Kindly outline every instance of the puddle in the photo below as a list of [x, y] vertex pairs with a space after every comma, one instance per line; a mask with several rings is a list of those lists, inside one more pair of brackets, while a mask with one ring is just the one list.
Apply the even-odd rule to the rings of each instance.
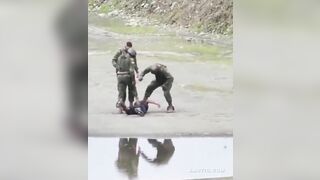
[[89, 148], [88, 155], [88, 180], [124, 180], [128, 179], [143, 180], [152, 180], [157, 179], [161, 180], [174, 179], [199, 179], [208, 178], [233, 177], [233, 137], [197, 138], [175, 138], [171, 139], [123, 138], [104, 138], [92, 137], [88, 139]]

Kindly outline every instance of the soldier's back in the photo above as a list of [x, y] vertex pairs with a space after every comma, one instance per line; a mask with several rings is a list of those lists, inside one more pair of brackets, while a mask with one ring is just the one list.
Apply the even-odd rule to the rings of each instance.
[[118, 62], [118, 66], [120, 71], [123, 72], [125, 71], [126, 72], [134, 73], [135, 67], [135, 63], [134, 58], [133, 58], [128, 55], [122, 55], [121, 57], [120, 55]]

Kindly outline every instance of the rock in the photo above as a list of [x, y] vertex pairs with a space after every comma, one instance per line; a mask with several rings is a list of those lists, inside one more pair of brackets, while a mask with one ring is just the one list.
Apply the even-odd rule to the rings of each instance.
[[[119, 9], [123, 9], [124, 14], [127, 14], [126, 18], [135, 16], [137, 17], [150, 18], [167, 17], [161, 19], [161, 23], [166, 24], [172, 24], [177, 27], [182, 26], [182, 28], [188, 29], [191, 27], [200, 27], [203, 32], [209, 33], [228, 34], [232, 33], [232, 9], [233, 5], [232, 0], [175, 0], [130, 0], [124, 1], [114, 0], [106, 0], [106, 2], [115, 8]], [[128, 25], [135, 26], [145, 24], [152, 24], [152, 22], [135, 22], [131, 21]], [[119, 16], [119, 13], [117, 11], [107, 14], [110, 16]], [[204, 34], [200, 34], [201, 37]], [[195, 33], [198, 35], [200, 33]], [[194, 29], [190, 29], [191, 31]]]
[[203, 32], [201, 32], [200, 31], [199, 36], [205, 36], [207, 34]]
[[106, 15], [105, 13], [99, 13], [98, 16], [103, 17], [107, 16]]
[[177, 4], [177, 2], [173, 2], [170, 8], [172, 9], [170, 10], [173, 10]]
[[130, 19], [129, 19], [127, 23], [124, 25], [129, 26], [133, 26], [134, 27], [139, 26], [140, 22], [138, 19], [132, 18]]
[[192, 37], [188, 37], [184, 39], [188, 42], [192, 42], [193, 38]]
[[115, 10], [110, 12], [106, 15], [111, 16], [118, 16], [120, 12], [117, 10]]

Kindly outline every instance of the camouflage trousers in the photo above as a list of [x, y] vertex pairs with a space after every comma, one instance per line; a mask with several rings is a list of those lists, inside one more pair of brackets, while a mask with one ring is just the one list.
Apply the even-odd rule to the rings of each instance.
[[150, 83], [147, 88], [145, 92], [144, 100], [145, 98], [145, 100], [149, 98], [155, 89], [156, 89], [161, 86], [164, 93], [165, 98], [168, 104], [171, 105], [172, 105], [172, 98], [170, 92], [170, 91], [172, 87], [173, 81], [175, 79], [171, 78], [170, 79], [162, 80], [164, 81], [159, 80], [155, 80]]
[[120, 103], [124, 103], [126, 99], [126, 92], [128, 86], [129, 101], [130, 103], [134, 102], [134, 98], [137, 98], [138, 96], [136, 87], [135, 82], [134, 76], [129, 74], [127, 75], [117, 75], [118, 83], [118, 102]]

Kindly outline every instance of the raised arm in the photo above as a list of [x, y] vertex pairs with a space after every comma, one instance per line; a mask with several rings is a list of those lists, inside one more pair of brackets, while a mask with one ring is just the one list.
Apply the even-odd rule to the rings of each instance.
[[142, 151], [140, 151], [140, 153], [143, 159], [144, 159], [148, 162], [152, 163], [152, 162], [155, 160], [150, 158]]

